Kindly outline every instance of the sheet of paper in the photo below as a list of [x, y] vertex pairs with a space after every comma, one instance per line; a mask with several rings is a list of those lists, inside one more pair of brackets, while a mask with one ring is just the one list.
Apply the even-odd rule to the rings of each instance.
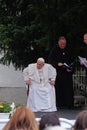
[[83, 64], [86, 68], [87, 66], [86, 62], [87, 62], [86, 58], [78, 56], [79, 59], [82, 65]]
[[64, 63], [64, 67], [65, 66], [69, 68], [70, 66], [66, 63]]

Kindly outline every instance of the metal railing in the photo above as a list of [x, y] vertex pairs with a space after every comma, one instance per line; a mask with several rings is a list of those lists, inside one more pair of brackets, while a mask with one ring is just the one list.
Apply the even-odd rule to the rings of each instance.
[[86, 104], [87, 94], [87, 85], [86, 72], [86, 68], [84, 66], [80, 64], [78, 57], [76, 60], [75, 69], [73, 76], [73, 81], [74, 95], [74, 104], [77, 105]]

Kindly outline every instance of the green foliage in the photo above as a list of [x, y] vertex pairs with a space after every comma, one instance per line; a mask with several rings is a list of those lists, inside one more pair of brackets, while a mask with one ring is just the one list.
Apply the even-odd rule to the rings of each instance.
[[3, 111], [5, 113], [7, 113], [11, 111], [11, 107], [9, 106], [12, 104], [8, 103], [3, 103], [4, 108]]
[[[0, 113], [8, 113], [12, 110], [11, 105], [13, 103], [5, 102], [0, 102]], [[21, 104], [15, 104], [15, 106], [16, 108], [20, 106], [24, 106]]]
[[0, 0], [0, 51], [4, 54], [1, 60], [2, 64], [9, 64], [12, 62], [15, 67], [18, 68], [22, 68], [32, 62], [36, 62], [36, 59], [41, 56], [45, 58], [47, 60], [50, 49], [57, 43], [57, 40], [60, 35], [65, 35], [72, 45], [76, 54], [78, 54], [79, 53], [81, 48], [83, 48], [82, 42], [83, 36], [84, 33], [87, 32], [87, 22], [86, 18], [87, 6], [87, 1], [85, 0], [76, 0], [78, 1], [73, 0], [67, 1], [67, 5], [64, 0], [52, 0], [50, 1], [46, 0], [40, 1], [42, 0], [35, 0], [37, 1], [31, 0], [13, 0], [15, 1], [9, 0], [10, 1], [4, 0]]
[[0, 103], [1, 108], [0, 106], [0, 112], [7, 113], [11, 111], [11, 105], [10, 107], [11, 103], [3, 102], [5, 103]]

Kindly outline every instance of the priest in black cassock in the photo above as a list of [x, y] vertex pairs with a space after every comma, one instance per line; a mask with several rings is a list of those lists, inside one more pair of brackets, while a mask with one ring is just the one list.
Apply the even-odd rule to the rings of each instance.
[[72, 74], [73, 76], [73, 69], [75, 58], [73, 54], [72, 55], [72, 51], [67, 45], [67, 41], [65, 37], [64, 36], [60, 36], [62, 37], [59, 37], [58, 44], [56, 44], [54, 48], [51, 51], [48, 58], [48, 62], [56, 68], [57, 72], [56, 82], [55, 86], [56, 92], [56, 104], [58, 108], [66, 108], [71, 109], [73, 106], [74, 102], [74, 98], [73, 83]]

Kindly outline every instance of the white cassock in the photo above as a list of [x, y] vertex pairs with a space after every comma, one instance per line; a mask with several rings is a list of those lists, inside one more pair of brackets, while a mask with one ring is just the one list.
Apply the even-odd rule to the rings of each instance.
[[55, 81], [56, 75], [56, 71], [54, 67], [52, 65], [45, 63], [42, 69], [37, 69], [37, 64], [35, 63], [33, 64], [31, 64], [23, 70], [24, 79], [25, 81], [31, 79], [31, 84], [29, 86], [29, 93], [27, 101], [27, 108], [28, 106], [31, 110], [32, 109], [33, 112], [42, 111], [49, 112], [56, 111], [56, 103], [55, 98], [56, 100], [55, 94], [55, 90], [54, 86], [53, 86], [49, 83], [50, 79]]

